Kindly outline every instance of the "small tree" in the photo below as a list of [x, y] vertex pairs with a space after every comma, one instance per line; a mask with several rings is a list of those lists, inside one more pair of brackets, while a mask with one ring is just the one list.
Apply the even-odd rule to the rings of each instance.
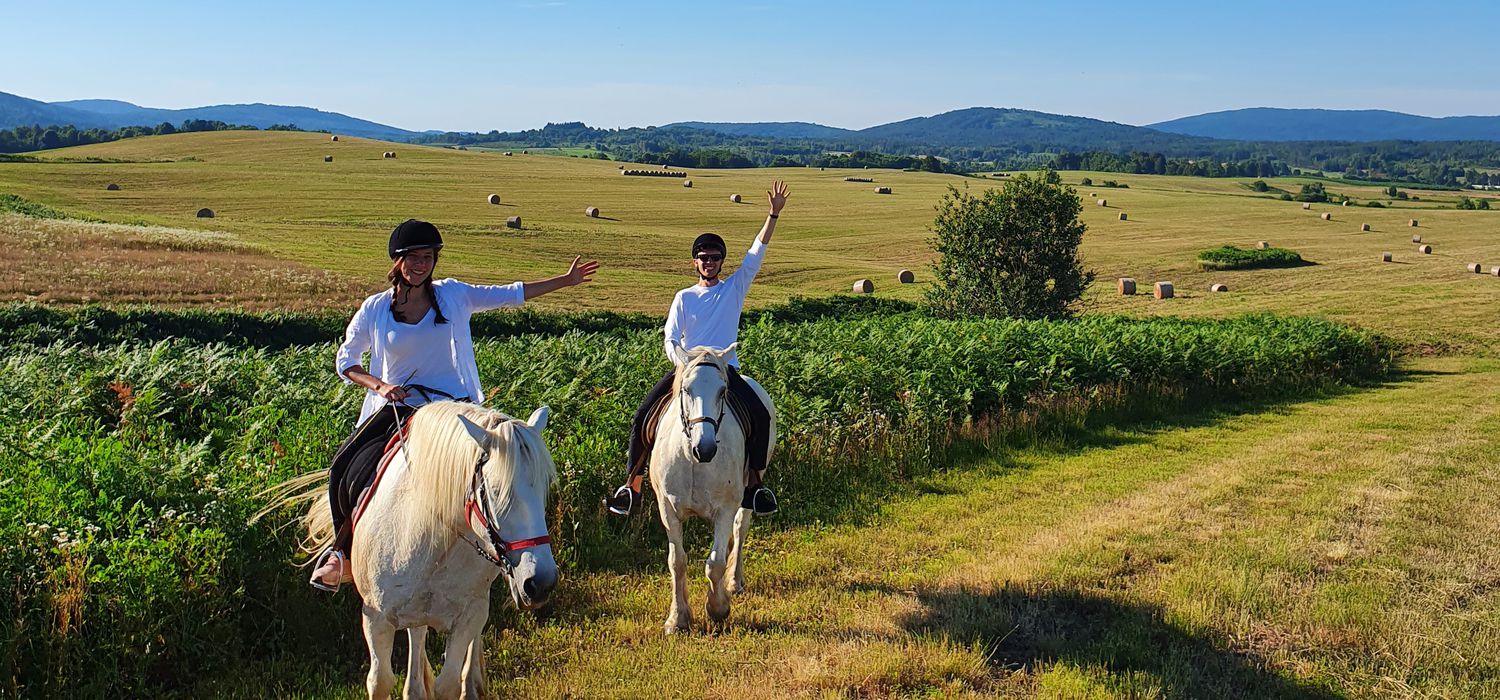
[[1023, 174], [1006, 181], [1000, 190], [988, 190], [978, 198], [951, 186], [937, 208], [932, 245], [939, 256], [934, 266], [935, 282], [926, 292], [933, 314], [947, 318], [980, 317], [1057, 318], [1068, 316], [1095, 274], [1084, 271], [1078, 257], [1078, 248], [1086, 228], [1078, 219], [1082, 206], [1073, 188], [1047, 182], [1056, 174], [1050, 172], [1036, 176]]

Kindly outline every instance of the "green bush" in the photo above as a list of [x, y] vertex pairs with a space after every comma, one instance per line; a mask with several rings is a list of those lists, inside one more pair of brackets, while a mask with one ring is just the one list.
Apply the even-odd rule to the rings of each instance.
[[[294, 554], [290, 514], [246, 526], [267, 486], [323, 467], [354, 422], [363, 393], [332, 374], [333, 343], [271, 348], [177, 341], [5, 345], [0, 384], [0, 485], [0, 684], [25, 697], [192, 695], [196, 684], [252, 660], [289, 659], [355, 671], [363, 655], [352, 599], [315, 595], [288, 563]], [[907, 313], [786, 322], [764, 314], [741, 333], [744, 366], [776, 399], [782, 434], [770, 477], [787, 507], [772, 528], [844, 518], [861, 488], [941, 468], [955, 455], [954, 426], [1031, 411], [1060, 397], [1147, 396], [1163, 388], [1225, 396], [1284, 391], [1378, 375], [1390, 360], [1379, 338], [1328, 321], [1260, 315], [1228, 320], [1089, 318], [1073, 321], [944, 321]], [[642, 517], [627, 525], [603, 520], [597, 499], [622, 476], [628, 423], [635, 404], [667, 367], [655, 329], [516, 335], [477, 341], [478, 361], [496, 408], [523, 415], [542, 403], [554, 408], [547, 437], [562, 476], [552, 523], [557, 554], [566, 569], [614, 568], [659, 543], [659, 531]], [[809, 302], [806, 319], [831, 310]]]
[[1214, 270], [1291, 267], [1308, 264], [1296, 251], [1280, 248], [1254, 249], [1242, 249], [1232, 245], [1226, 245], [1221, 247], [1202, 251], [1198, 254], [1199, 265], [1205, 269]]

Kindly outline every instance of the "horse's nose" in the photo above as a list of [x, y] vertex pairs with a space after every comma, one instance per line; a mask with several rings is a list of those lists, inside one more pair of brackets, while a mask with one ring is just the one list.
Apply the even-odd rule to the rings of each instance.
[[531, 576], [522, 583], [522, 591], [530, 607], [538, 606], [545, 603], [556, 584], [556, 577], [539, 571], [538, 574]]
[[716, 455], [718, 446], [715, 442], [707, 442], [707, 444], [695, 446], [693, 450], [694, 456], [699, 463], [707, 463], [712, 461]]

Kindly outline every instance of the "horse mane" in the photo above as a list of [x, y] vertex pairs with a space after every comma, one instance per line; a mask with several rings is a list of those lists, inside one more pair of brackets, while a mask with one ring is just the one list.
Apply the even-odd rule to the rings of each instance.
[[496, 410], [468, 403], [443, 401], [425, 405], [412, 415], [406, 450], [409, 476], [406, 527], [398, 529], [410, 547], [423, 544], [441, 549], [451, 545], [467, 528], [464, 504], [481, 448], [456, 419], [461, 415], [489, 432], [491, 443], [483, 447], [490, 455], [484, 470], [493, 500], [491, 504], [494, 517], [501, 518], [511, 504], [512, 488], [518, 479], [525, 479], [544, 493], [556, 480], [555, 465], [539, 433], [528, 424]]

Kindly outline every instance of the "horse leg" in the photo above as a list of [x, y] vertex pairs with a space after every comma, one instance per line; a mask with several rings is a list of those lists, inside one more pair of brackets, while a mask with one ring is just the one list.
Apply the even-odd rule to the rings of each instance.
[[669, 542], [668, 564], [673, 578], [673, 602], [665, 623], [665, 633], [670, 634], [688, 631], [692, 624], [692, 616], [688, 601], [686, 568], [688, 561], [688, 556], [684, 549], [682, 523], [674, 505], [669, 497], [663, 496], [658, 502], [662, 521], [666, 529]]
[[745, 587], [743, 576], [743, 549], [749, 525], [753, 517], [753, 512], [747, 509], [737, 509], [734, 519], [733, 534], [730, 544], [730, 551], [728, 559], [728, 578], [727, 591], [732, 594], [738, 594], [744, 591]]
[[433, 694], [440, 700], [457, 700], [465, 689], [470, 664], [466, 663], [471, 647], [479, 636], [487, 619], [488, 609], [487, 600], [482, 604], [476, 604], [460, 616], [449, 634], [443, 660], [443, 667], [436, 680]]
[[474, 640], [469, 647], [465, 672], [464, 699], [486, 698], [485, 658], [482, 632]]
[[395, 682], [395, 676], [391, 666], [391, 656], [396, 629], [377, 611], [368, 607], [364, 607], [362, 624], [370, 657], [370, 669], [367, 676], [366, 687], [371, 700], [387, 700]]
[[730, 593], [726, 585], [725, 577], [736, 513], [739, 508], [721, 510], [714, 519], [714, 538], [713, 545], [705, 566], [705, 573], [709, 587], [706, 609], [709, 619], [716, 623], [721, 623], [728, 617], [730, 610]]
[[426, 639], [428, 627], [412, 627], [408, 630], [409, 640], [407, 674], [404, 689], [404, 696], [406, 700], [426, 699], [431, 697], [433, 674], [426, 652]]

